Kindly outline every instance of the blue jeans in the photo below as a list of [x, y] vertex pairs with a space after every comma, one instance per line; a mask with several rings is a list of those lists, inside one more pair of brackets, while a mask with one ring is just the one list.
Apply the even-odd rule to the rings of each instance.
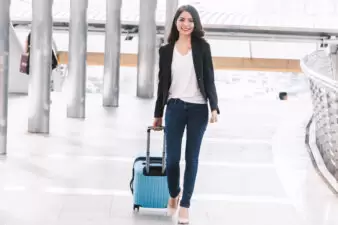
[[208, 123], [208, 108], [207, 104], [198, 104], [188, 103], [178, 99], [170, 99], [167, 105], [165, 117], [167, 151], [166, 166], [169, 192], [171, 197], [176, 198], [180, 192], [180, 164], [182, 139], [185, 128], [187, 126], [186, 136], [187, 134], [186, 140], [185, 159], [186, 163], [184, 176], [183, 195], [179, 206], [190, 208], [190, 201], [193, 193], [198, 167], [198, 162], [201, 143]]

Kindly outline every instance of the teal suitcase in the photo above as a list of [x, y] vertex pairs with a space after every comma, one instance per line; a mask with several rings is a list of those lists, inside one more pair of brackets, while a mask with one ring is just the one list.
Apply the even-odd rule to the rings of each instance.
[[148, 127], [147, 132], [147, 149], [145, 155], [140, 155], [134, 160], [132, 174], [132, 178], [130, 182], [130, 188], [133, 195], [134, 204], [133, 209], [138, 211], [140, 207], [145, 208], [166, 208], [169, 196], [169, 192], [167, 182], [166, 170], [165, 165], [165, 136], [164, 134], [163, 148], [162, 155], [158, 155], [150, 154], [150, 135], [151, 131], [158, 130], [162, 130], [165, 134], [165, 130], [163, 127], [154, 129], [153, 127]]

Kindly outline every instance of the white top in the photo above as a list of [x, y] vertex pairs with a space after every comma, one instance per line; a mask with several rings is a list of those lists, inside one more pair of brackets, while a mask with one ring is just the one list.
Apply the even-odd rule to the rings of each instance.
[[194, 67], [191, 49], [186, 55], [183, 55], [174, 47], [173, 58], [171, 67], [172, 73], [172, 79], [171, 86], [169, 90], [169, 95], [168, 99], [173, 98], [178, 98], [183, 101], [191, 103], [204, 104], [207, 102], [201, 93], [198, 85]]

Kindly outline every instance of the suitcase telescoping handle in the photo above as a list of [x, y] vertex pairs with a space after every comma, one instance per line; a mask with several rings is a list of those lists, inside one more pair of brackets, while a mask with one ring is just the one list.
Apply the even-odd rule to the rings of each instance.
[[165, 150], [166, 146], [165, 129], [163, 126], [153, 127], [155, 126], [149, 126], [147, 130], [147, 142], [146, 159], [146, 170], [147, 174], [149, 174], [150, 162], [150, 134], [152, 130], [155, 131], [162, 131], [164, 132], [163, 143], [162, 160], [162, 174], [164, 173], [165, 169]]

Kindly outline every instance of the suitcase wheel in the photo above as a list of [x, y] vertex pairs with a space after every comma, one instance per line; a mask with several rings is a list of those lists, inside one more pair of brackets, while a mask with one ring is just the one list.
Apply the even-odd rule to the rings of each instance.
[[135, 210], [139, 211], [140, 206], [139, 205], [135, 205], [134, 203], [133, 209], [135, 212]]

